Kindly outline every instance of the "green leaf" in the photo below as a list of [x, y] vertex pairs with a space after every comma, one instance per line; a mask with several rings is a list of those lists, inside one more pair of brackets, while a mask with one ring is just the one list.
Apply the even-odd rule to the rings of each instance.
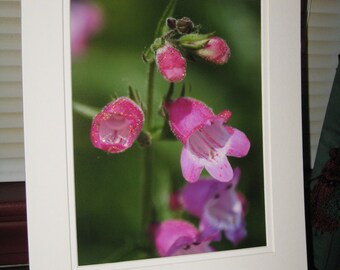
[[144, 61], [144, 62], [149, 63], [153, 62], [155, 59], [155, 52], [164, 45], [164, 39], [162, 38], [156, 38], [151, 46], [144, 52], [142, 56]]
[[215, 32], [210, 32], [212, 33], [203, 34], [199, 34], [195, 33], [184, 35], [178, 40], [181, 42], [189, 42], [202, 41], [208, 39], [215, 34], [213, 33]]
[[170, 0], [159, 21], [158, 22], [157, 27], [155, 33], [155, 38], [161, 37], [164, 34], [168, 31], [168, 28], [166, 24], [166, 19], [169, 17], [171, 17], [174, 11], [175, 7], [177, 3], [177, 0]]
[[209, 41], [209, 39], [213, 34], [214, 33], [202, 34], [192, 33], [194, 34], [190, 34], [182, 36], [178, 41], [180, 45], [186, 48], [191, 49], [200, 49], [204, 47]]
[[150, 48], [149, 48], [142, 54], [142, 58], [145, 63], [150, 63], [154, 61], [155, 59], [155, 55], [154, 51]]

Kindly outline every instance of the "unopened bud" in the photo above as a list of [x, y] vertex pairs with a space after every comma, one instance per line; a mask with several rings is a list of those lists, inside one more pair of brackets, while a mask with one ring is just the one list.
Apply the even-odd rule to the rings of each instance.
[[177, 20], [175, 18], [169, 17], [168, 19], [167, 17], [166, 23], [168, 27], [168, 28], [172, 30], [176, 28], [176, 24]]
[[172, 46], [167, 44], [156, 51], [156, 63], [160, 72], [167, 81], [175, 83], [183, 80], [186, 74], [186, 61], [178, 50]]
[[187, 17], [183, 17], [182, 19], [178, 19], [176, 23], [176, 27], [179, 33], [182, 34], [188, 34], [192, 32], [194, 28], [194, 25], [192, 21]]
[[216, 64], [225, 64], [229, 59], [231, 55], [230, 49], [226, 42], [221, 38], [216, 36], [210, 38], [208, 43], [201, 49], [195, 51], [195, 55], [196, 54], [206, 60]]

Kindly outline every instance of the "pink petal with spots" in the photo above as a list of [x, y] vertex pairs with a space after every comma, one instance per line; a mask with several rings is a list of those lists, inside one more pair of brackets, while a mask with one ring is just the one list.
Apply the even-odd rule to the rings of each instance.
[[226, 146], [227, 150], [227, 154], [228, 156], [239, 157], [243, 157], [247, 155], [249, 151], [250, 147], [250, 142], [246, 135], [241, 131], [235, 128], [232, 128], [228, 126], [226, 126], [227, 131], [231, 134], [231, 135], [227, 142]]
[[219, 157], [214, 159], [214, 160], [206, 162], [205, 167], [206, 169], [212, 177], [219, 181], [223, 182], [227, 182], [231, 180], [233, 176], [233, 171], [229, 162], [226, 156], [221, 156]]
[[186, 144], [182, 150], [181, 157], [180, 159], [183, 177], [189, 182], [194, 182], [198, 180], [202, 171], [204, 167], [200, 160], [195, 156], [194, 156], [188, 148]]

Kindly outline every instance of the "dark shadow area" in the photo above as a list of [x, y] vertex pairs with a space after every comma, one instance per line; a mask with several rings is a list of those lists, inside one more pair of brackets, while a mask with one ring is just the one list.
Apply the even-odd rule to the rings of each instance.
[[306, 231], [307, 257], [308, 269], [312, 270], [316, 269], [314, 266], [313, 243], [313, 236], [311, 224], [311, 215], [310, 192], [311, 166], [312, 167], [311, 161], [310, 142], [310, 130], [309, 107], [308, 70], [308, 33], [307, 29], [308, 17], [308, 0], [301, 0], [301, 68], [302, 66], [301, 75], [301, 83], [302, 115], [303, 149], [303, 161], [304, 183], [305, 212]]

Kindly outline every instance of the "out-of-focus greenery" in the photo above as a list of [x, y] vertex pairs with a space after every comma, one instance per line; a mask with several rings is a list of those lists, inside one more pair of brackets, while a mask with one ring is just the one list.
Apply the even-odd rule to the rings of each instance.
[[[218, 66], [199, 60], [195, 62], [188, 62], [185, 82], [191, 89], [188, 95], [203, 101], [217, 113], [224, 109], [230, 109], [233, 114], [228, 124], [245, 132], [252, 143], [249, 155], [241, 159], [229, 158], [233, 166], [239, 166], [242, 171], [239, 189], [248, 199], [248, 212], [246, 218], [247, 237], [237, 248], [260, 246], [266, 245], [265, 229], [262, 138], [261, 83], [260, 0], [241, 0], [237, 1], [223, 0], [179, 0], [174, 16], [178, 18], [185, 16], [189, 17], [197, 24], [202, 24], [202, 32], [214, 32], [225, 39], [231, 48], [232, 56], [226, 65]], [[141, 209], [142, 169], [143, 150], [136, 145], [122, 154], [108, 154], [92, 147], [89, 136], [91, 120], [74, 111], [74, 145], [77, 227], [79, 265], [95, 264], [146, 258], [157, 254], [148, 254], [145, 247], [150, 244], [138, 242], [142, 222]], [[128, 86], [138, 89], [144, 98], [146, 94], [146, 78], [147, 64], [143, 63], [141, 56], [143, 50], [151, 44], [157, 23], [167, 3], [167, 0], [127, 0], [121, 1], [97, 0], [104, 12], [104, 27], [90, 43], [86, 54], [73, 60], [72, 67], [73, 100], [91, 106], [101, 108], [112, 100], [115, 93], [119, 96], [127, 95]], [[153, 175], [153, 202], [159, 219], [172, 218], [173, 214], [168, 208], [170, 190], [181, 188], [185, 183], [181, 173], [179, 158], [182, 145], [177, 141], [154, 142]], [[157, 111], [161, 98], [166, 92], [168, 85], [157, 72], [155, 84], [155, 97], [154, 110]], [[227, 250], [235, 248], [227, 240], [217, 244], [219, 250]], [[162, 124], [162, 118], [155, 114], [153, 123]], [[178, 95], [182, 84], [175, 88]]]

